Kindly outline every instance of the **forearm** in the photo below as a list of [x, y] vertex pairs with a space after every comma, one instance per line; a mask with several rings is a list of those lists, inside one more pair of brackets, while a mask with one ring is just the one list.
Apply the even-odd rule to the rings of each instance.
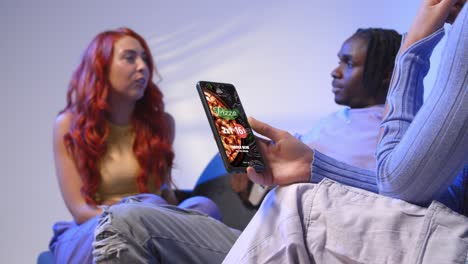
[[375, 172], [352, 166], [334, 159], [321, 153], [314, 149], [314, 159], [311, 168], [311, 175], [310, 182], [316, 183], [324, 178], [328, 178], [347, 185], [363, 189], [374, 192], [378, 192], [376, 181], [376, 176]]

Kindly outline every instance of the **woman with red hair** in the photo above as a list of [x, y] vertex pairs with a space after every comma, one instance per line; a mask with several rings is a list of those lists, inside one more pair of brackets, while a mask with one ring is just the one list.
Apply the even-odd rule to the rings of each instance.
[[[55, 234], [50, 246], [58, 263], [92, 263], [92, 243], [97, 226], [101, 227], [113, 217], [108, 213], [108, 208], [120, 203], [127, 203], [130, 207], [139, 204], [155, 207], [177, 205], [178, 201], [172, 189], [171, 172], [174, 156], [172, 145], [174, 138], [174, 119], [164, 111], [163, 95], [153, 80], [153, 76], [156, 71], [148, 45], [140, 35], [128, 28], [121, 28], [116, 30], [102, 32], [93, 39], [85, 51], [77, 68], [73, 74], [68, 90], [66, 107], [59, 113], [54, 126], [54, 153], [56, 172], [61, 192], [67, 207], [73, 216], [74, 222], [59, 222], [54, 227]], [[203, 197], [192, 197], [180, 204], [179, 208], [190, 208], [219, 219], [220, 215], [218, 208], [211, 200]], [[133, 217], [148, 217], [135, 210]]]

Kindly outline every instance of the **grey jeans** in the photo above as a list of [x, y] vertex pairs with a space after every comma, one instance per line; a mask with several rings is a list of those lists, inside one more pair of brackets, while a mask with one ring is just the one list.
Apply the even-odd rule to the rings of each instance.
[[[205, 239], [206, 230], [210, 228], [217, 230], [223, 225], [211, 217], [220, 218], [220, 213], [215, 203], [207, 198], [198, 196], [186, 199], [176, 207], [168, 206], [166, 201], [157, 195], [147, 194], [140, 194], [122, 199], [119, 204], [103, 208], [106, 212], [101, 216], [97, 216], [80, 225], [73, 222], [59, 221], [54, 226], [54, 235], [50, 244], [56, 263], [78, 264], [93, 263], [93, 254], [95, 259], [102, 263], [153, 263], [164, 262], [192, 257], [204, 260], [200, 255], [204, 251], [203, 244], [193, 242], [196, 238]], [[229, 228], [225, 226], [226, 232], [216, 233], [220, 236], [226, 233], [226, 237], [220, 239], [220, 244], [213, 248], [213, 255], [208, 248], [206, 256], [221, 262], [221, 261], [240, 232], [228, 232]], [[181, 250], [193, 251], [186, 254], [171, 254], [165, 249], [162, 254], [152, 253], [161, 249], [148, 247], [152, 239], [162, 241], [161, 246], [175, 249], [175, 253]], [[186, 235], [193, 231], [201, 231], [202, 235], [192, 234]], [[192, 228], [200, 222], [199, 226], [207, 229]], [[211, 242], [205, 242], [206, 246], [210, 246], [217, 241]], [[95, 241], [95, 233], [98, 239], [94, 244], [94, 252], [93, 252], [93, 241]], [[194, 222], [182, 220], [190, 217]], [[190, 243], [200, 246], [190, 247]], [[108, 259], [116, 257], [112, 262]], [[227, 240], [229, 244], [222, 243]], [[214, 221], [218, 224], [211, 225]], [[218, 238], [214, 234], [212, 238]], [[145, 255], [141, 252], [146, 250]]]
[[257, 213], [241, 235], [223, 263], [340, 263], [392, 263], [399, 264], [412, 263], [468, 263], [468, 218], [456, 213], [438, 202], [434, 202], [427, 208], [421, 207], [399, 200], [390, 198], [360, 189], [347, 186], [326, 179], [317, 184], [298, 184], [277, 188], [270, 192]]
[[221, 263], [240, 233], [239, 231], [229, 228], [221, 222], [198, 211], [185, 209], [169, 205], [154, 206], [150, 204], [131, 200], [124, 203], [118, 204], [106, 209], [105, 213], [101, 217], [95, 231], [95, 238], [93, 244], [93, 259], [95, 263]]

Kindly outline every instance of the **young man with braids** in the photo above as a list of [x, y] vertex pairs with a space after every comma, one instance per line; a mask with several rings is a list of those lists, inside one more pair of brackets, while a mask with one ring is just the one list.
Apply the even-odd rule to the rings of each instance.
[[376, 163], [375, 154], [378, 133], [383, 114], [385, 101], [393, 68], [395, 58], [401, 43], [401, 35], [393, 30], [373, 28], [359, 29], [343, 43], [338, 55], [339, 61], [338, 66], [330, 73], [333, 79], [332, 84], [335, 102], [346, 107], [323, 118], [313, 126], [312, 130], [300, 137], [302, 141], [311, 147], [320, 151], [338, 160], [364, 169], [375, 170]]
[[[312, 126], [312, 129], [303, 135], [296, 135], [300, 140], [309, 146], [335, 159], [357, 167], [369, 170], [375, 170], [376, 164], [375, 153], [380, 125], [383, 116], [384, 106], [396, 55], [401, 43], [401, 35], [394, 30], [378, 28], [360, 28], [344, 42], [337, 55], [339, 60], [338, 65], [331, 73], [334, 99], [336, 103], [345, 107], [322, 118]], [[241, 200], [248, 203], [249, 186], [253, 185], [244, 174], [233, 174], [231, 181], [232, 189], [239, 194]]]

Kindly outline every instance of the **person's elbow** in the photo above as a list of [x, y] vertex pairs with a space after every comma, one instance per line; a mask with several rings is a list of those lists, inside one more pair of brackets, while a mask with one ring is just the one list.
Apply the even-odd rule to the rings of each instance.
[[429, 204], [433, 199], [433, 195], [427, 195], [429, 194], [424, 192], [419, 188], [413, 188], [417, 187], [409, 184], [399, 183], [395, 181], [379, 181], [378, 186], [379, 194], [392, 198], [402, 200], [409, 203], [421, 206], [425, 206]]

